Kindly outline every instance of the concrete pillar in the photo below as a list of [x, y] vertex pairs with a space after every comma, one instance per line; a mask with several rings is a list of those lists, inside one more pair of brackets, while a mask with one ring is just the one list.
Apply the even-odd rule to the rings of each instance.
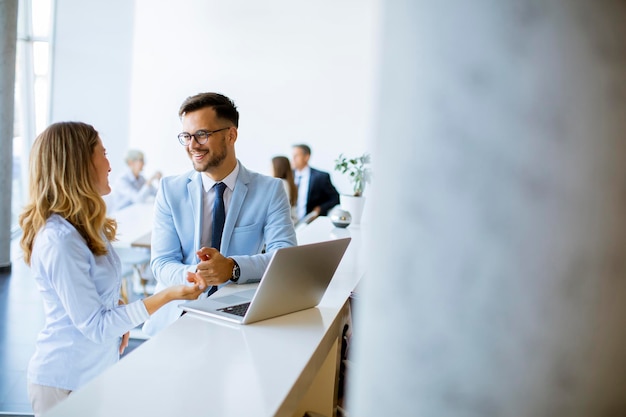
[[349, 378], [348, 411], [355, 416], [448, 416], [575, 417], [626, 415], [626, 128], [626, 2], [614, 1], [555, 0], [549, 2], [528, 0], [408, 1], [385, 2], [380, 78], [379, 125], [373, 150], [375, 190], [371, 198], [371, 259], [356, 308], [353, 347], [355, 366]]
[[15, 75], [17, 28], [18, 0], [0, 0], [0, 194], [1, 198], [0, 209], [0, 272], [10, 270], [11, 266], [10, 248], [11, 232], [12, 170], [14, 107]]

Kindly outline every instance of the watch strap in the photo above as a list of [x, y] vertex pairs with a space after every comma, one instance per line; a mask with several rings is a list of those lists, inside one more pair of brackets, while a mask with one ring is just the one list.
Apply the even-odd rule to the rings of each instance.
[[234, 263], [232, 273], [230, 280], [233, 282], [237, 283], [239, 281], [240, 275], [240, 268], [237, 262], [232, 258], [229, 258], [234, 261], [232, 262]]

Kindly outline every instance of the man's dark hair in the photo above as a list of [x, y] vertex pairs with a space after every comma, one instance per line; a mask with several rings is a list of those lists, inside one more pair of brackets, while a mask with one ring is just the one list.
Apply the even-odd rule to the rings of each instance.
[[304, 144], [297, 144], [292, 146], [295, 148], [298, 148], [302, 150], [305, 154], [305, 155], [311, 155], [311, 149], [308, 145]]
[[238, 127], [239, 114], [233, 101], [224, 95], [217, 93], [200, 93], [185, 99], [179, 110], [179, 117], [181, 117], [185, 114], [191, 112], [207, 107], [210, 107], [214, 109], [218, 118], [228, 120], [233, 123], [235, 127]]

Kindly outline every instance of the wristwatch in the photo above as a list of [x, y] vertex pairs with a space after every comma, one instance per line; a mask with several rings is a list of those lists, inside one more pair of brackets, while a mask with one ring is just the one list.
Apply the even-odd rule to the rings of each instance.
[[238, 264], [234, 259], [230, 258], [232, 260], [233, 260], [234, 265], [233, 266], [232, 275], [230, 279], [232, 282], [237, 283], [240, 277], [240, 268]]

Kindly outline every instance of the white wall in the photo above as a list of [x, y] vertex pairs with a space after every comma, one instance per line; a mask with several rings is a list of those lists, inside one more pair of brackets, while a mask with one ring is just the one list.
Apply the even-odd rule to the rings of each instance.
[[123, 156], [127, 147], [130, 116], [130, 84], [132, 53], [133, 2], [126, 0], [109, 0], [105, 2], [94, 0], [56, 0], [55, 29], [53, 39], [52, 84], [50, 113], [51, 122], [74, 120], [92, 124], [99, 132], [109, 153], [112, 165], [112, 177], [123, 167]]
[[234, 99], [241, 113], [237, 155], [248, 168], [268, 173], [271, 157], [278, 154], [291, 155], [291, 144], [305, 142], [313, 148], [311, 165], [331, 172], [339, 192], [350, 192], [348, 180], [332, 172], [334, 159], [341, 152], [356, 155], [366, 151], [373, 131], [373, 105], [378, 15], [378, 0], [317, 1], [308, 3], [284, 0], [250, 1], [183, 0], [177, 1], [124, 0], [98, 1], [58, 0], [53, 74], [52, 121], [74, 119], [92, 123], [101, 133], [113, 167], [112, 178], [116, 177], [123, 166], [123, 157], [128, 146], [140, 148], [147, 154], [146, 174], [160, 168], [165, 174], [175, 174], [191, 169], [184, 150], [176, 140], [181, 125], [176, 115], [179, 105], [188, 96], [203, 91], [218, 91]]

